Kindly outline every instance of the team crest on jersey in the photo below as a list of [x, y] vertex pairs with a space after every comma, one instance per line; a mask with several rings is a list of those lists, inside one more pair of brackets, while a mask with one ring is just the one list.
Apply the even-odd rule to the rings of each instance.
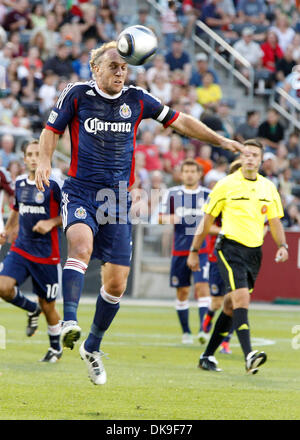
[[35, 202], [40, 204], [44, 202], [45, 198], [43, 192], [37, 192], [37, 194], [35, 196]]
[[132, 112], [129, 106], [125, 103], [124, 104], [120, 106], [120, 111], [119, 109], [120, 116], [126, 119], [131, 117]]
[[216, 284], [212, 284], [211, 287], [211, 293], [215, 295], [219, 293], [219, 289], [217, 285]]
[[74, 214], [75, 217], [79, 219], [85, 219], [87, 217], [87, 213], [85, 209], [81, 206], [82, 207], [77, 208]]
[[261, 213], [263, 214], [267, 214], [266, 213], [268, 209], [267, 205], [263, 205], [261, 209]]
[[57, 118], [58, 117], [58, 113], [52, 110], [49, 116], [48, 121], [53, 124]]

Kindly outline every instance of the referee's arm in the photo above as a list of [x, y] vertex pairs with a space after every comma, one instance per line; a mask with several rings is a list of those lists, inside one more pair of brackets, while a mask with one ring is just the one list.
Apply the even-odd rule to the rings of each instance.
[[280, 218], [276, 217], [275, 218], [269, 219], [269, 221], [270, 231], [273, 239], [277, 245], [278, 249], [275, 256], [275, 261], [278, 262], [283, 262], [287, 260], [288, 258], [288, 246], [287, 246], [285, 234], [284, 229], [280, 220]]
[[215, 221], [215, 217], [210, 214], [205, 214], [203, 220], [199, 224], [197, 228], [196, 232], [194, 236], [187, 261], [187, 265], [192, 271], [196, 271], [200, 270], [198, 252], [206, 237], [210, 232], [215, 233], [213, 230], [213, 225]]

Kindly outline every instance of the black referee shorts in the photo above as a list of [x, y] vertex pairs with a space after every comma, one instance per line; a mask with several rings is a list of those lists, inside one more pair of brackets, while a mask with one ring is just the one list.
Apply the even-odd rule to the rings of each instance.
[[235, 241], [224, 238], [219, 250], [217, 251], [218, 257], [218, 265], [221, 276], [225, 284], [225, 288], [227, 293], [240, 288], [248, 288], [251, 294], [254, 287], [254, 285], [260, 269], [262, 258], [262, 251], [261, 246], [252, 248], [243, 245]]

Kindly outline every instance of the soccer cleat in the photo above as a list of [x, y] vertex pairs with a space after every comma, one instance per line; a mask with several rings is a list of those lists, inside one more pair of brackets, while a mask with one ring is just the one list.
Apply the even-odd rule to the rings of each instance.
[[203, 330], [205, 333], [209, 333], [211, 329], [212, 323], [212, 316], [211, 316], [207, 314], [206, 314], [203, 321], [202, 326]]
[[84, 340], [80, 347], [79, 352], [82, 360], [84, 360], [87, 365], [88, 369], [88, 375], [92, 383], [96, 385], [102, 385], [106, 383], [107, 378], [105, 370], [101, 359], [105, 354], [101, 351], [99, 352], [95, 351], [91, 353], [87, 352], [84, 347], [85, 342]]
[[258, 371], [258, 367], [265, 363], [267, 359], [267, 356], [265, 352], [259, 352], [256, 350], [249, 353], [246, 358], [246, 372], [249, 374], [256, 374]]
[[230, 342], [224, 341], [221, 344], [221, 346], [220, 353], [225, 354], [230, 354], [233, 352], [230, 350], [229, 343]]
[[63, 346], [71, 349], [71, 351], [74, 347], [74, 343], [80, 338], [81, 334], [81, 329], [78, 325], [76, 321], [65, 321], [62, 323], [61, 334], [61, 339]]
[[221, 369], [217, 367], [218, 363], [215, 357], [211, 355], [212, 356], [204, 356], [203, 353], [200, 357], [198, 367], [203, 369], [203, 370], [219, 372], [222, 371]]
[[39, 361], [41, 362], [45, 362], [54, 363], [58, 361], [62, 356], [62, 350], [59, 351], [54, 349], [51, 347], [50, 347], [47, 352], [45, 356]]
[[188, 333], [183, 333], [182, 338], [182, 344], [189, 344], [189, 345], [193, 344], [193, 338], [192, 334]]
[[198, 334], [198, 336], [197, 337], [200, 344], [204, 344], [208, 341], [209, 335], [203, 331], [201, 330]]
[[26, 335], [29, 337], [33, 336], [36, 331], [38, 327], [38, 319], [41, 312], [41, 309], [38, 303], [35, 311], [33, 312], [28, 312], [27, 315], [28, 318], [26, 330]]

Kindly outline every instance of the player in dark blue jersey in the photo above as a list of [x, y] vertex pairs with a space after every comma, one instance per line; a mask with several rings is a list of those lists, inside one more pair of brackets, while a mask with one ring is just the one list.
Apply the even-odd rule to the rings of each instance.
[[224, 138], [190, 116], [176, 112], [142, 89], [135, 87], [124, 87], [127, 71], [127, 65], [117, 52], [116, 42], [110, 42], [92, 51], [90, 61], [94, 80], [84, 83], [70, 83], [60, 96], [49, 117], [46, 127], [43, 131], [40, 140], [40, 160], [36, 175], [37, 188], [41, 191], [48, 185], [51, 171], [51, 159], [60, 135], [68, 125], [71, 139], [71, 165], [63, 189], [62, 217], [68, 243], [68, 256], [63, 272], [64, 323], [62, 329], [62, 340], [65, 347], [73, 348], [74, 342], [79, 339], [81, 330], [77, 322], [77, 310], [83, 285], [84, 275], [92, 254], [104, 262], [102, 270], [102, 286], [97, 301], [94, 319], [88, 338], [80, 346], [80, 354], [87, 364], [90, 378], [96, 384], [105, 384], [106, 375], [101, 358], [100, 346], [104, 333], [109, 327], [119, 308], [121, 296], [125, 290], [129, 272], [131, 249], [131, 225], [127, 215], [130, 208], [129, 189], [134, 182], [135, 146], [138, 125], [143, 118], [152, 118], [160, 122], [166, 127], [170, 126], [181, 133], [233, 151], [240, 151], [243, 147], [237, 142]]
[[[41, 360], [45, 362], [55, 362], [62, 356], [62, 350], [60, 344], [60, 317], [55, 305], [55, 301], [59, 288], [60, 256], [58, 227], [61, 223], [60, 211], [61, 193], [59, 185], [53, 180], [49, 179], [49, 185], [44, 192], [38, 191], [35, 184], [35, 171], [37, 167], [39, 151], [38, 141], [29, 141], [24, 151], [24, 160], [28, 173], [17, 178], [15, 192], [15, 204], [5, 227], [4, 232], [0, 234], [0, 245], [6, 242], [7, 238], [10, 242], [18, 229], [16, 238], [2, 264], [0, 270], [0, 297], [6, 301], [27, 311], [28, 319], [26, 331], [27, 336], [32, 336], [37, 329], [39, 316], [42, 311], [47, 321], [50, 346], [46, 354]], [[38, 303], [27, 298], [20, 292], [19, 288], [30, 275], [33, 286], [33, 292], [38, 295]]]
[[209, 306], [210, 302], [209, 286], [208, 282], [209, 276], [209, 266], [206, 242], [198, 252], [200, 263], [202, 270], [197, 272], [192, 272], [186, 264], [195, 231], [203, 215], [202, 207], [208, 196], [210, 191], [199, 184], [202, 176], [202, 168], [194, 159], [187, 159], [181, 164], [182, 185], [170, 188], [163, 202], [159, 221], [163, 224], [174, 224], [174, 238], [172, 254], [170, 277], [170, 286], [176, 288], [176, 308], [182, 331], [182, 343], [189, 344], [193, 344], [193, 339], [189, 324], [189, 295], [192, 275], [195, 286], [195, 294], [198, 304], [200, 326], [198, 336], [199, 343], [205, 343], [207, 339], [207, 335], [203, 330], [202, 326], [203, 320]]

